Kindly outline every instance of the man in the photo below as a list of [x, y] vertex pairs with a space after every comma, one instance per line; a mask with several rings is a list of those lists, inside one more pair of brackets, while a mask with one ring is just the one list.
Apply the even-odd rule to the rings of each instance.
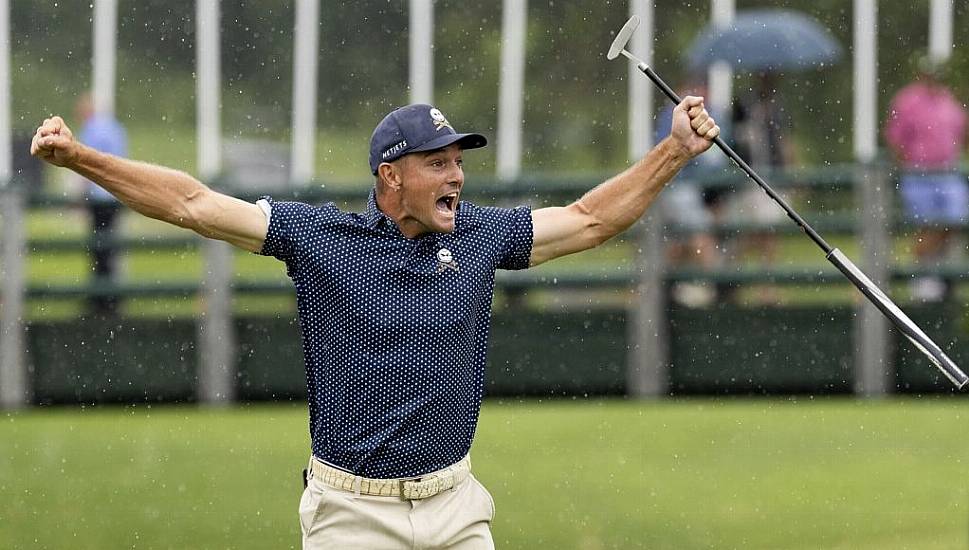
[[285, 261], [295, 285], [304, 345], [312, 451], [300, 512], [304, 548], [492, 548], [493, 500], [471, 474], [468, 456], [480, 409], [495, 269], [521, 269], [596, 246], [634, 224], [663, 187], [688, 160], [707, 149], [720, 130], [697, 97], [686, 97], [674, 112], [671, 134], [631, 168], [603, 183], [569, 206], [534, 210], [479, 207], [459, 200], [464, 183], [462, 151], [486, 145], [483, 135], [456, 133], [442, 112], [428, 105], [410, 105], [391, 112], [378, 124], [371, 139], [370, 168], [376, 179], [365, 213], [343, 213], [331, 203], [319, 207], [265, 198], [253, 204], [214, 192], [185, 173], [106, 155], [75, 142], [69, 129], [58, 116], [44, 121], [34, 137], [31, 153], [97, 182], [137, 212]]
[[[85, 199], [90, 215], [93, 238], [92, 265], [95, 279], [101, 282], [111, 282], [115, 275], [115, 250], [111, 242], [111, 234], [121, 206], [117, 199], [103, 188], [85, 179]], [[82, 125], [78, 135], [78, 140], [88, 146], [100, 151], [122, 157], [127, 155], [127, 137], [124, 127], [110, 114], [96, 112], [91, 95], [83, 94], [78, 100], [75, 109], [75, 115]], [[112, 315], [117, 307], [117, 298], [113, 296], [95, 295], [90, 298], [91, 311], [96, 315]]]
[[[885, 129], [885, 138], [903, 172], [900, 179], [900, 188], [903, 211], [907, 219], [919, 225], [914, 250], [920, 264], [928, 266], [943, 259], [947, 250], [951, 235], [947, 225], [965, 223], [969, 217], [969, 187], [959, 169], [960, 158], [965, 145], [967, 115], [964, 106], [938, 78], [942, 67], [924, 56], [918, 62], [918, 79], [898, 92], [892, 101]], [[940, 301], [950, 290], [950, 285], [941, 279], [925, 277], [913, 281], [912, 290], [914, 298], [921, 301]]]

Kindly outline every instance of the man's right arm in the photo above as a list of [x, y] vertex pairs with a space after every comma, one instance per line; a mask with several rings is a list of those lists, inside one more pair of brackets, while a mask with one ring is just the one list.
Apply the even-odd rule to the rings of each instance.
[[35, 134], [31, 146], [31, 154], [54, 165], [68, 168], [103, 187], [128, 206], [141, 214], [192, 230], [205, 237], [222, 240], [246, 250], [257, 252], [262, 249], [268, 230], [268, 218], [259, 206], [214, 191], [186, 173], [163, 167], [125, 159], [97, 151], [74, 140], [72, 133], [60, 117], [54, 117], [44, 121]]

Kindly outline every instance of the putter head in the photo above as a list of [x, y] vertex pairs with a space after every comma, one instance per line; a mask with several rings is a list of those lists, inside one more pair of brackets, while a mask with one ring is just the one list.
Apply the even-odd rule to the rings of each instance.
[[612, 60], [618, 57], [628, 42], [632, 34], [637, 28], [640, 23], [640, 19], [638, 15], [633, 15], [628, 20], [616, 36], [607, 53], [607, 59]]

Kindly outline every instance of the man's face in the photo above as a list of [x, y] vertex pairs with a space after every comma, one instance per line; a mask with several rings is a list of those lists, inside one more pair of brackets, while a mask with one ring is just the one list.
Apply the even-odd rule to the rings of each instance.
[[462, 151], [458, 144], [453, 144], [445, 148], [428, 152], [411, 153], [401, 158], [398, 165], [401, 171], [401, 204], [404, 216], [398, 221], [406, 235], [418, 235], [430, 232], [441, 232], [448, 233], [453, 231], [460, 192], [464, 182]]

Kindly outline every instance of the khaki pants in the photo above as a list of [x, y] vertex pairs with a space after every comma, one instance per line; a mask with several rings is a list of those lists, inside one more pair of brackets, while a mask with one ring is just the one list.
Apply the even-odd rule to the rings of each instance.
[[301, 500], [299, 510], [304, 550], [331, 549], [358, 549], [375, 550], [408, 549], [493, 549], [494, 545], [490, 529], [495, 510], [493, 501], [487, 490], [471, 475], [452, 488], [425, 499], [406, 500], [398, 496], [371, 496], [327, 485], [311, 474]]

